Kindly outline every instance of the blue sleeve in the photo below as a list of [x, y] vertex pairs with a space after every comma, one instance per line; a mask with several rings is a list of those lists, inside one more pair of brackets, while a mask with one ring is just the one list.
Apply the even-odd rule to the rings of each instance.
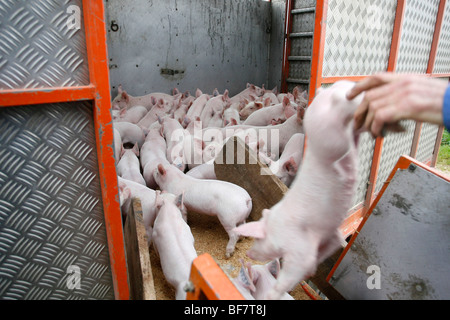
[[448, 86], [444, 96], [443, 109], [442, 108], [443, 115], [443, 119], [444, 125], [446, 128], [446, 129], [450, 131], [450, 86]]

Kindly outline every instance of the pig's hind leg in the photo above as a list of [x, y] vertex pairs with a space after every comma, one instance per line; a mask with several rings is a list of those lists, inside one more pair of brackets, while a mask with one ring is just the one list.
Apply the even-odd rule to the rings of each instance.
[[309, 276], [311, 276], [315, 271], [317, 263], [317, 246], [313, 244], [307, 244], [300, 250], [293, 252], [289, 252], [283, 255], [283, 259], [281, 269], [277, 278], [277, 281], [272, 289], [268, 293], [266, 299], [271, 300], [279, 300], [284, 293], [293, 289], [295, 285]]
[[335, 252], [340, 247], [344, 244], [344, 240], [339, 230], [336, 230], [334, 234], [330, 237], [326, 239], [320, 244], [318, 252], [318, 256], [317, 260], [319, 265], [321, 263]]
[[238, 243], [239, 238], [239, 234], [235, 232], [232, 230], [234, 227], [232, 228], [225, 228], [226, 231], [229, 237], [229, 240], [226, 247], [226, 258], [230, 258], [234, 252], [237, 241]]

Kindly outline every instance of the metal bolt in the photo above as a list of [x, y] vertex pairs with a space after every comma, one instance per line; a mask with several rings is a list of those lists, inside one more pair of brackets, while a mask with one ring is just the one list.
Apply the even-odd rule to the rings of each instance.
[[416, 285], [415, 288], [418, 292], [421, 292], [423, 289], [421, 285]]
[[377, 207], [375, 207], [372, 212], [372, 214], [377, 215], [379, 215], [381, 213], [379, 208]]
[[408, 169], [410, 172], [414, 172], [416, 170], [417, 166], [414, 164], [410, 164], [408, 168]]
[[351, 250], [356, 251], [357, 249], [357, 247], [354, 243], [351, 247]]
[[195, 288], [192, 282], [190, 281], [188, 281], [183, 288], [184, 291], [187, 292], [194, 292], [195, 290]]

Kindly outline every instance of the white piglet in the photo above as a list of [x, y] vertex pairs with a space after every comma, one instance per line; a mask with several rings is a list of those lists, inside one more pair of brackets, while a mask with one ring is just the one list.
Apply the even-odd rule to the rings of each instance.
[[280, 157], [277, 161], [273, 161], [270, 165], [270, 169], [285, 185], [289, 187], [292, 183], [301, 164], [303, 158], [304, 144], [304, 134], [300, 133], [295, 133], [289, 140], [283, 152]]
[[346, 93], [354, 86], [354, 82], [340, 81], [320, 92], [307, 109], [304, 119], [305, 134], [308, 140], [308, 146], [300, 169], [289, 190], [281, 200], [270, 209], [263, 209], [261, 220], [241, 225], [234, 230], [241, 235], [255, 237], [254, 244], [247, 254], [252, 259], [264, 261], [280, 258], [284, 259], [276, 282], [270, 291], [265, 295], [264, 299], [280, 299], [285, 292], [291, 290], [297, 283], [314, 274], [318, 265], [338, 248], [342, 242], [342, 236], [339, 229], [351, 206], [354, 193], [357, 173], [357, 149], [358, 133], [354, 131], [353, 116], [356, 109], [363, 99], [361, 95], [350, 101], [346, 97]]
[[121, 177], [141, 184], [145, 186], [146, 183], [142, 175], [140, 170], [139, 153], [139, 149], [136, 143], [132, 149], [126, 149], [122, 147], [121, 156], [120, 160], [117, 165], [117, 174]]
[[230, 257], [233, 254], [239, 235], [232, 230], [237, 226], [243, 223], [250, 213], [252, 208], [252, 200], [246, 190], [234, 184], [225, 181], [196, 179], [185, 174], [172, 165], [165, 165], [160, 164], [154, 173], [154, 177], [161, 190], [165, 190], [174, 194], [180, 194], [184, 192], [184, 203], [188, 211], [192, 211], [213, 216], [217, 216], [220, 222], [229, 236], [229, 241], [226, 248], [226, 257]]
[[159, 255], [162, 269], [166, 280], [176, 289], [176, 300], [183, 300], [187, 297], [184, 288], [189, 279], [192, 261], [198, 256], [194, 246], [194, 238], [189, 227], [183, 218], [179, 207], [171, 201], [161, 198], [157, 190], [156, 199], [156, 206], [158, 211], [154, 222], [152, 238], [155, 248]]

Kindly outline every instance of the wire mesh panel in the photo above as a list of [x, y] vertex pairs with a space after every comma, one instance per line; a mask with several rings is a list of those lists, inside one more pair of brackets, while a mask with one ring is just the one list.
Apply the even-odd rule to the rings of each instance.
[[329, 0], [328, 6], [326, 32], [323, 67], [322, 72], [323, 77], [339, 76], [362, 75], [367, 75], [378, 71], [382, 71], [386, 70], [388, 62], [397, 2], [393, 0], [363, 1], [344, 0], [346, 1]]
[[437, 15], [439, 4], [439, 0], [431, 0], [427, 1], [417, 0], [407, 0], [406, 6], [400, 39], [400, 44], [396, 71], [399, 72], [426, 73], [429, 59]]
[[92, 102], [70, 103], [0, 108], [0, 299], [110, 299], [114, 298], [99, 178], [93, 118]]
[[[18, 0], [16, 1], [0, 1], [0, 89], [35, 88], [73, 86], [89, 84], [89, 76], [88, 63], [86, 58], [86, 45], [81, 0], [71, 0], [58, 3], [54, 1], [34, 1]], [[73, 20], [78, 23], [72, 25], [71, 10], [75, 10]]]
[[442, 23], [441, 31], [438, 45], [433, 73], [442, 74], [450, 74], [450, 2], [446, 1]]

